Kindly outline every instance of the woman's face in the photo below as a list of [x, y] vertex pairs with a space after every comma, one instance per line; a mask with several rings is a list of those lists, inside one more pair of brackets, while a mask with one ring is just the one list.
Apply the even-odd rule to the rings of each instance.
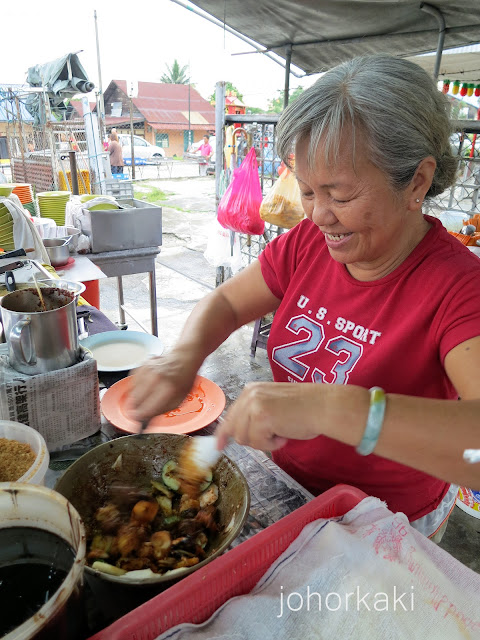
[[323, 155], [323, 149], [319, 148], [314, 169], [309, 168], [307, 159], [308, 139], [301, 139], [296, 147], [295, 168], [306, 216], [315, 223], [324, 234], [331, 256], [339, 262], [374, 273], [382, 274], [405, 250], [411, 239], [408, 231], [407, 216], [412, 216], [407, 207], [405, 194], [394, 193], [384, 173], [370, 162], [361, 138], [357, 137], [357, 150], [353, 161], [351, 138], [346, 138], [337, 161], [332, 167], [326, 164]]

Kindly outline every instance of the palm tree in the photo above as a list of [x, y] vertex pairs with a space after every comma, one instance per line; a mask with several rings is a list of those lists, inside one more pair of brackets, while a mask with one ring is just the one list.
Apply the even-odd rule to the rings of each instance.
[[167, 73], [163, 74], [160, 80], [163, 83], [184, 84], [188, 84], [190, 80], [187, 76], [188, 65], [181, 67], [176, 58], [171, 67], [166, 63]]

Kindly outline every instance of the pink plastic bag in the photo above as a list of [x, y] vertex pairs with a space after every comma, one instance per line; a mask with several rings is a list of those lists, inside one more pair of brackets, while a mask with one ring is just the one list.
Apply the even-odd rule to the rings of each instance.
[[252, 235], [260, 235], [264, 233], [265, 223], [261, 218], [259, 212], [263, 197], [258, 174], [258, 166], [254, 148], [252, 147], [239, 168], [235, 170], [230, 184], [222, 197], [218, 207], [218, 222], [225, 228], [241, 233]]

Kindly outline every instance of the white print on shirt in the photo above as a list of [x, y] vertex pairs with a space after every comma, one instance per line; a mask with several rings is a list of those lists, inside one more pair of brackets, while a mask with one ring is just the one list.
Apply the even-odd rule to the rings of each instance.
[[323, 325], [304, 315], [301, 315], [290, 319], [285, 328], [296, 335], [307, 335], [304, 339], [275, 347], [272, 351], [272, 359], [281, 367], [298, 380], [305, 381], [308, 377], [313, 382], [332, 384], [346, 384], [350, 374], [363, 353], [364, 346], [351, 339], [341, 335], [334, 336], [322, 347], [338, 357], [328, 373], [318, 368], [313, 369], [303, 362], [304, 357], [318, 351], [325, 339], [325, 333]]
[[[342, 317], [337, 317], [335, 323], [335, 328], [341, 331], [345, 334], [351, 332], [353, 337], [364, 342], [368, 342], [373, 345], [376, 341], [377, 338], [381, 336], [381, 332], [358, 325], [351, 321]], [[325, 307], [320, 307], [315, 314], [315, 318], [319, 320], [323, 320], [326, 318], [328, 311]], [[310, 299], [306, 296], [301, 294], [297, 303], [298, 308], [305, 309]], [[327, 324], [330, 325], [331, 321], [327, 319]], [[308, 309], [308, 314], [312, 314], [312, 311]]]

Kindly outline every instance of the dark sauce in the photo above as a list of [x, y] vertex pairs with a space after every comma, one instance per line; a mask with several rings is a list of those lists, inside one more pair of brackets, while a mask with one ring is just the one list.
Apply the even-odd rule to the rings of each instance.
[[35, 528], [23, 527], [13, 527], [0, 530], [0, 600], [2, 612], [0, 616], [0, 638], [20, 625], [37, 612], [53, 595], [64, 581], [74, 562], [75, 552], [67, 542], [53, 533]]

